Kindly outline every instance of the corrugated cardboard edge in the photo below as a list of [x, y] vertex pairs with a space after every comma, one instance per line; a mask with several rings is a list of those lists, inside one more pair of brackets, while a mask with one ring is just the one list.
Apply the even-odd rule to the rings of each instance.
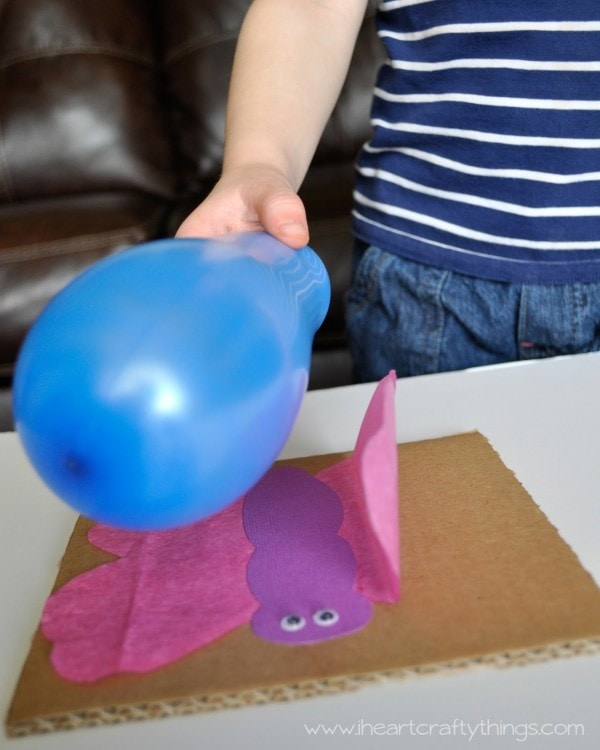
[[128, 722], [188, 715], [229, 708], [238, 708], [276, 702], [284, 702], [360, 689], [364, 685], [431, 674], [457, 671], [480, 666], [506, 667], [523, 666], [566, 657], [593, 655], [600, 652], [600, 637], [545, 645], [540, 647], [487, 654], [467, 659], [461, 659], [440, 663], [425, 664], [388, 671], [317, 680], [237, 692], [233, 694], [205, 694], [174, 701], [160, 701], [149, 703], [112, 706], [83, 711], [36, 718], [25, 722], [8, 725], [6, 729], [7, 736], [14, 738], [67, 730], [119, 724]]

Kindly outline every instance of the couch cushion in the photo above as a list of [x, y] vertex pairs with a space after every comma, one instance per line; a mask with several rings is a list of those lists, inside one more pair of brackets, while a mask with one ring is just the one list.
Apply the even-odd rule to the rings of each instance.
[[196, 0], [162, 0], [161, 4], [163, 36], [162, 56], [170, 105], [171, 121], [180, 159], [179, 170], [185, 192], [196, 194], [202, 192], [206, 184], [213, 184], [220, 174], [223, 152], [225, 111], [232, 61], [240, 27], [251, 0], [221, 0], [209, 3]]
[[76, 0], [4, 0], [1, 6], [0, 42], [0, 202], [15, 201], [86, 192], [135, 189], [159, 196], [170, 196], [173, 190], [172, 154], [156, 66], [152, 0], [103, 0], [99, 3]]
[[124, 247], [153, 238], [158, 233], [163, 220], [165, 209], [163, 202], [155, 198], [129, 193], [117, 193], [75, 196], [0, 206], [0, 224], [2, 228], [0, 240], [0, 379], [11, 375], [14, 361], [25, 333], [49, 299], [78, 273], [95, 261]]

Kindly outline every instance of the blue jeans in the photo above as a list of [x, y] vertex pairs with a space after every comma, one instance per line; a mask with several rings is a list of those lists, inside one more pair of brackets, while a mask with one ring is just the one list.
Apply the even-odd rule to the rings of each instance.
[[348, 335], [357, 381], [376, 381], [394, 368], [399, 377], [455, 370], [504, 362], [594, 351], [600, 350], [600, 283], [579, 283], [564, 285], [513, 284], [479, 279], [413, 262], [371, 246], [361, 256], [355, 270], [353, 284], [346, 297]]

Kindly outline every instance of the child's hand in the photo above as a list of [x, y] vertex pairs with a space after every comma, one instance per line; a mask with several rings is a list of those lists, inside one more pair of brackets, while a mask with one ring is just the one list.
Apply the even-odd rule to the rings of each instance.
[[265, 231], [296, 250], [308, 243], [308, 227], [304, 206], [286, 178], [278, 170], [265, 166], [259, 165], [244, 167], [226, 171], [207, 198], [186, 218], [177, 232], [176, 237], [210, 237], [231, 233], [254, 231]]

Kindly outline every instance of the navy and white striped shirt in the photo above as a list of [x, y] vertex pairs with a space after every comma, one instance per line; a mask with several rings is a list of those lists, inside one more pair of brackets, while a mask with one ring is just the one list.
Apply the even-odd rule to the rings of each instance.
[[377, 78], [372, 113], [373, 136], [358, 155], [354, 218], [355, 233], [360, 239], [410, 259], [488, 279], [536, 283], [600, 281], [600, 0], [383, 0], [378, 9], [378, 31], [389, 55]]

